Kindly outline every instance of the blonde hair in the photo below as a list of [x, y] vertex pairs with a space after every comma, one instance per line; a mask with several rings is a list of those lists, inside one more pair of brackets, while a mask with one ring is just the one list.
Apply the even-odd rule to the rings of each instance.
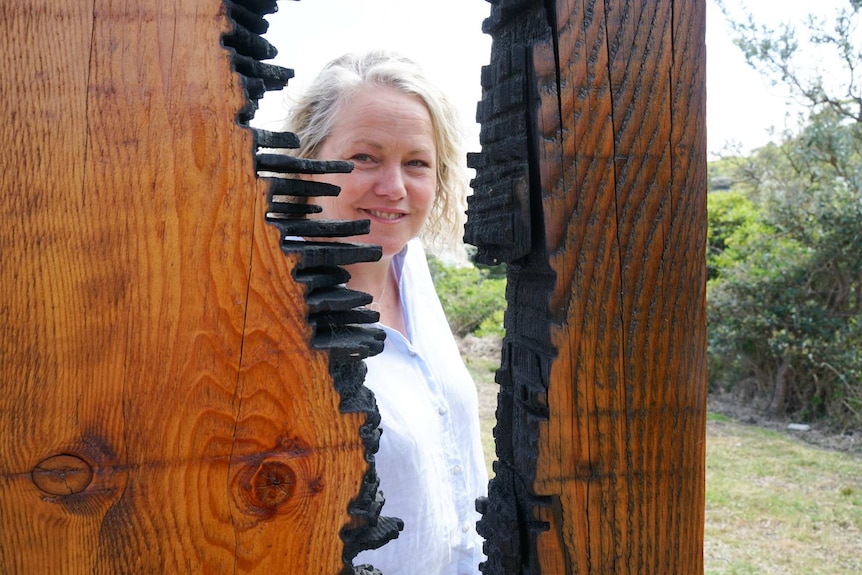
[[436, 253], [459, 245], [462, 236], [468, 178], [462, 148], [462, 126], [456, 108], [442, 92], [428, 80], [419, 66], [408, 58], [387, 51], [373, 51], [361, 55], [347, 54], [328, 63], [292, 108], [288, 121], [287, 130], [296, 134], [300, 141], [300, 147], [292, 153], [304, 158], [318, 158], [319, 150], [332, 131], [337, 113], [357, 90], [371, 86], [391, 86], [405, 94], [418, 97], [425, 105], [431, 118], [436, 147], [437, 187], [431, 212], [421, 232], [423, 243]]

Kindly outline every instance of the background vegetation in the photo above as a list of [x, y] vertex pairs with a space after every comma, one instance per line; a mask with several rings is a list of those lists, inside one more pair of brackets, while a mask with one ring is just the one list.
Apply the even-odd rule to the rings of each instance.
[[[797, 125], [779, 135], [778, 141], [746, 155], [730, 155], [709, 165], [711, 189], [708, 199], [708, 300], [710, 385], [714, 388], [732, 391], [745, 401], [753, 400], [776, 415], [790, 415], [801, 420], [821, 420], [841, 429], [862, 429], [862, 207], [862, 33], [859, 29], [861, 0], [848, 0], [847, 6], [830, 21], [810, 17], [802, 44], [790, 24], [773, 31], [750, 20], [733, 22], [737, 45], [744, 51], [747, 61], [775, 84], [784, 86], [805, 111]], [[839, 74], [825, 78], [821, 71], [800, 65], [801, 44], [822, 49], [840, 63]]]
[[704, 549], [706, 575], [762, 574], [815, 574], [848, 575], [862, 573], [862, 460], [850, 455], [806, 445], [800, 439], [771, 430], [742, 424], [712, 413], [707, 423], [706, 510]]
[[447, 265], [430, 255], [428, 261], [434, 283], [453, 333], [460, 338], [470, 335], [479, 337], [490, 336], [503, 338], [503, 320], [506, 307], [505, 292], [506, 287], [505, 266], [490, 267], [474, 265], [466, 266], [457, 266]]

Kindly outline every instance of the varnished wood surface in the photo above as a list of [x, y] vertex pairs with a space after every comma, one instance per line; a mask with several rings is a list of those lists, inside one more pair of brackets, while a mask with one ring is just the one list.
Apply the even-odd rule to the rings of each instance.
[[551, 338], [557, 354], [550, 368], [548, 396], [549, 418], [541, 427], [534, 493], [551, 499], [537, 510], [548, 529], [538, 536], [537, 548], [542, 573], [702, 574], [705, 412], [705, 181], [704, 2], [666, 0], [654, 2], [582, 2], [556, 1], [557, 43], [537, 44], [533, 54], [540, 103], [537, 110], [543, 211], [548, 258], [557, 280], [550, 298]]
[[277, 231], [264, 223], [265, 186], [254, 179], [251, 133], [234, 122], [243, 94], [218, 38], [227, 28], [221, 0], [55, 2], [46, 0], [20, 0], [0, 3], [0, 104], [5, 112], [0, 125], [0, 282], [0, 573], [336, 573], [342, 566], [339, 533], [366, 466], [357, 430], [365, 416], [340, 414], [324, 354], [310, 351], [302, 290], [289, 276], [290, 263], [280, 251]]

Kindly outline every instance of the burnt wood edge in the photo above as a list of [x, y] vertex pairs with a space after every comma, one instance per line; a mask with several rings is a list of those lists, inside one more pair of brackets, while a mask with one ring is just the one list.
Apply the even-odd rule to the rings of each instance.
[[553, 498], [537, 495], [534, 490], [539, 451], [540, 425], [549, 418], [548, 393], [551, 366], [557, 353], [551, 340], [549, 326], [553, 323], [548, 304], [555, 278], [545, 254], [535, 250], [525, 257], [507, 264], [507, 308], [504, 318], [505, 335], [503, 342], [500, 367], [494, 376], [499, 388], [494, 431], [496, 458], [493, 464], [494, 476], [489, 482], [488, 497], [477, 501], [476, 508], [482, 516], [477, 525], [477, 530], [485, 539], [483, 549], [488, 559], [479, 566], [484, 575], [540, 573], [537, 537], [549, 528], [547, 524], [534, 518], [542, 515], [540, 508], [554, 507]]
[[[468, 199], [467, 219], [464, 240], [478, 248], [474, 260], [489, 265], [511, 262], [527, 255], [532, 247], [531, 199], [530, 140], [529, 116], [531, 96], [526, 48], [517, 44], [500, 44], [495, 36], [491, 63], [483, 68], [481, 76], [482, 98], [477, 107], [476, 119], [481, 124], [480, 137], [482, 152], [468, 154], [468, 167], [476, 169], [476, 177], [469, 183], [475, 192]], [[499, 18], [499, 14], [510, 2], [501, 2], [492, 8], [491, 18]], [[524, 3], [514, 3], [522, 10]], [[492, 36], [501, 29], [493, 28]]]
[[[298, 148], [299, 141], [295, 134], [264, 131], [248, 127], [266, 91], [283, 89], [293, 75], [292, 70], [261, 62], [277, 55], [277, 49], [259, 35], [269, 28], [264, 16], [277, 11], [276, 0], [223, 0], [230, 30], [221, 36], [222, 46], [229, 51], [234, 72], [239, 76], [246, 95], [246, 104], [237, 112], [237, 123], [252, 131], [256, 176], [269, 184], [267, 222], [278, 227], [281, 233], [281, 248], [286, 253], [299, 255], [298, 262], [292, 272], [294, 280], [305, 285], [305, 301], [309, 312], [307, 319], [313, 329], [312, 348], [329, 351], [329, 370], [340, 397], [339, 409], [343, 413], [364, 413], [366, 417], [359, 430], [368, 466], [357, 494], [346, 509], [352, 520], [341, 529], [343, 569], [341, 575], [380, 575], [380, 571], [369, 565], [353, 566], [353, 560], [359, 552], [380, 547], [397, 536], [404, 526], [400, 519], [380, 515], [384, 501], [375, 467], [375, 455], [379, 447], [380, 415], [373, 393], [363, 384], [367, 370], [363, 360], [382, 351], [385, 331], [364, 325], [378, 321], [378, 313], [363, 307], [371, 302], [371, 295], [347, 289], [343, 284], [350, 278], [343, 265], [379, 260], [383, 253], [379, 246], [325, 241], [302, 241], [299, 236], [319, 238], [343, 237], [369, 233], [369, 222], [309, 220], [304, 216], [318, 211], [305, 203], [303, 197], [335, 195], [339, 189], [329, 185], [290, 179], [293, 174], [350, 172], [351, 163], [299, 159], [286, 155], [282, 150]], [[288, 177], [272, 177], [274, 172]], [[263, 147], [270, 153], [260, 153]]]
[[556, 278], [546, 250], [535, 114], [538, 103], [537, 85], [532, 68], [532, 45], [551, 40], [548, 8], [554, 3], [529, 0], [493, 0], [489, 18], [483, 24], [483, 31], [493, 37], [490, 64], [482, 69], [482, 98], [477, 107], [477, 120], [480, 124], [481, 153], [468, 155], [468, 165], [477, 171], [471, 185], [475, 191], [468, 204], [465, 241], [477, 247], [476, 261], [491, 264], [507, 262], [507, 308], [504, 318], [505, 334], [500, 364], [495, 379], [500, 386], [494, 431], [496, 459], [487, 497], [477, 501], [476, 507], [482, 516], [476, 530], [486, 539], [483, 548], [487, 558], [479, 567], [484, 575], [541, 573], [537, 538], [551, 526], [537, 518], [551, 515], [559, 502], [550, 497], [537, 495], [534, 488], [539, 454], [540, 426], [549, 419], [548, 392], [550, 369], [558, 353], [551, 340], [550, 327], [554, 323], [549, 304]]

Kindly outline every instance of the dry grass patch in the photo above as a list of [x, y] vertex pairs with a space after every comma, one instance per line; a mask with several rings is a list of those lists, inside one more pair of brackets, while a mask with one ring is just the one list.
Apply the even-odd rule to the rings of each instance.
[[705, 554], [707, 575], [827, 573], [837, 575], [862, 573], [862, 461], [859, 457], [811, 446], [777, 432], [715, 418], [708, 422]]
[[497, 393], [499, 388], [494, 379], [496, 370], [500, 367], [500, 340], [486, 340], [469, 336], [459, 342], [464, 361], [476, 384], [479, 398], [479, 412], [483, 446], [489, 477], [493, 477], [492, 463], [495, 459], [495, 446], [493, 436], [493, 429], [496, 422], [496, 415]]

